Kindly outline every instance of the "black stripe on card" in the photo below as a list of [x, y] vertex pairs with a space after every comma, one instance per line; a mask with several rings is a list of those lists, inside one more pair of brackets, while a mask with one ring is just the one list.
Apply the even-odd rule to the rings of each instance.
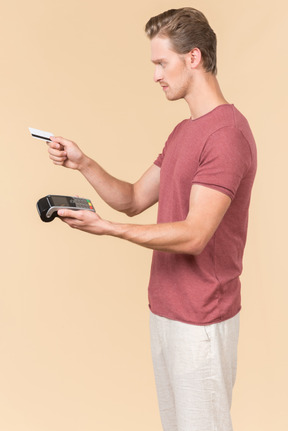
[[51, 139], [47, 137], [48, 138], [39, 135], [33, 134], [32, 133], [32, 137], [39, 138], [47, 141], [51, 141]]

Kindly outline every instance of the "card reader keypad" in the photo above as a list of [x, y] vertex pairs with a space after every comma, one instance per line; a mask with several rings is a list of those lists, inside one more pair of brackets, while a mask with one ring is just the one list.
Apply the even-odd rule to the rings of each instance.
[[83, 209], [87, 209], [94, 210], [93, 206], [90, 200], [85, 199], [81, 198], [73, 198], [74, 204], [79, 208]]

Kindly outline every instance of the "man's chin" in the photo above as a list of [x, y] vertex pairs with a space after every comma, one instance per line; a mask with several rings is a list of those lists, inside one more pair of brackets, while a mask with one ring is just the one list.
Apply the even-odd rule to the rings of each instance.
[[173, 95], [166, 93], [166, 99], [170, 101], [174, 101], [179, 100], [183, 97], [179, 96]]

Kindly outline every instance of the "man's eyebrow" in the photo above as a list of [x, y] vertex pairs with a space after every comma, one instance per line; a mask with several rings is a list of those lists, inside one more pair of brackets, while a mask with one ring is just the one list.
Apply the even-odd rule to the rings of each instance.
[[158, 59], [151, 59], [151, 62], [155, 64], [158, 64], [166, 61], [166, 59], [165, 58], [162, 58]]

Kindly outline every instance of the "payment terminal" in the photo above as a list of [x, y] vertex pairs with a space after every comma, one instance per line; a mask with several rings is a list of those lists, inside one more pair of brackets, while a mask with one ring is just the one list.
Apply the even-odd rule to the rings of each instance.
[[37, 205], [37, 209], [41, 219], [44, 222], [51, 222], [57, 216], [57, 212], [59, 209], [80, 210], [86, 210], [96, 212], [90, 200], [82, 198], [76, 197], [67, 196], [59, 195], [48, 195], [38, 200]]

